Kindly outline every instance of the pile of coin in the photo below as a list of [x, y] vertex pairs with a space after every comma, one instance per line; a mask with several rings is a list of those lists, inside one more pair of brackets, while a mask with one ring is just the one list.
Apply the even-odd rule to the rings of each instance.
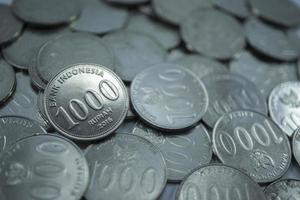
[[0, 196], [0, 200], [200, 200], [300, 200], [300, 195], [300, 48], [300, 1], [294, 0], [45, 0], [0, 0]]

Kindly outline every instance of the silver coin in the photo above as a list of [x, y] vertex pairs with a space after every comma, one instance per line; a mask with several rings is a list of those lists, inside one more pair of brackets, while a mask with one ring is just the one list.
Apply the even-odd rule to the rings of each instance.
[[154, 64], [163, 62], [167, 55], [166, 50], [162, 47], [160, 43], [153, 38], [149, 36], [144, 33], [131, 31], [120, 31], [105, 36], [104, 39], [108, 45], [112, 48], [116, 58], [115, 72], [120, 76], [122, 80], [129, 82], [133, 80], [136, 75], [143, 70]]
[[6, 101], [13, 93], [15, 89], [16, 80], [15, 73], [12, 67], [5, 62], [0, 55], [0, 72], [1, 70], [0, 77], [0, 104]]
[[217, 5], [217, 6], [225, 11], [230, 13], [240, 18], [247, 18], [250, 12], [249, 13], [248, 4], [248, 0], [214, 0], [215, 5]]
[[266, 1], [258, 0], [249, 0], [250, 5], [253, 9], [254, 13], [268, 20], [281, 25], [290, 27], [292, 26], [299, 25], [300, 23], [300, 8], [291, 0], [270, 0]]
[[284, 180], [280, 180], [271, 184], [264, 190], [267, 200], [296, 200], [300, 199], [300, 180], [290, 179], [286, 179]]
[[197, 8], [201, 8], [212, 7], [213, 3], [212, 4], [212, 0], [153, 0], [152, 3], [154, 10], [158, 16], [159, 16], [163, 19], [174, 24], [180, 24], [181, 21], [190, 14], [190, 12], [196, 9]]
[[1, 187], [4, 195], [4, 200], [14, 200], [18, 199], [27, 200], [38, 199], [79, 200], [87, 187], [89, 179], [89, 171], [86, 159], [78, 147], [70, 141], [58, 136], [52, 135], [44, 134], [42, 135], [28, 137], [19, 141], [6, 150], [1, 156], [0, 173], [0, 189]]
[[152, 144], [144, 139], [133, 135], [120, 134], [102, 143], [94, 145], [86, 152], [86, 156], [91, 172], [91, 179], [90, 184], [85, 194], [86, 200], [113, 199], [124, 200], [128, 199], [133, 200], [153, 200], [157, 198], [163, 190], [165, 186], [167, 173], [166, 170], [166, 165], [161, 152]]
[[43, 91], [39, 91], [37, 98], [37, 105], [38, 111], [41, 116], [48, 125], [50, 127], [47, 129], [52, 131], [52, 127], [51, 126], [48, 118], [47, 117], [45, 109], [44, 98], [44, 93]]
[[47, 84], [47, 82], [42, 79], [39, 74], [37, 68], [37, 64], [35, 63], [36, 64], [31, 64], [33, 65], [28, 68], [28, 73], [31, 79], [31, 81], [33, 85], [34, 86], [38, 89], [40, 90], [44, 90], [46, 88]]
[[78, 140], [93, 140], [105, 137], [110, 134], [120, 126], [127, 114], [129, 101], [126, 88], [117, 75], [108, 69], [102, 66], [94, 64], [77, 64], [69, 67], [59, 73], [50, 81], [45, 90], [44, 94], [45, 108], [47, 117], [54, 128], [59, 132], [70, 138]]
[[296, 160], [300, 167], [300, 130], [299, 128], [297, 129], [296, 130], [294, 134], [292, 143], [293, 149], [293, 154]]
[[213, 165], [206, 166], [199, 169], [190, 174], [182, 183], [179, 188], [177, 192], [177, 200], [192, 200], [190, 199], [198, 200], [202, 199], [219, 200], [219, 199], [226, 200], [231, 200], [235, 199], [244, 200], [266, 200], [265, 196], [262, 190], [258, 184], [254, 182], [251, 178], [242, 172], [234, 168], [222, 165], [216, 164], [211, 164]]
[[190, 54], [188, 55], [187, 55], [175, 60], [174, 63], [178, 64], [192, 71], [197, 77], [201, 78], [211, 73], [224, 72], [228, 72], [228, 68], [224, 65], [220, 63], [217, 61], [198, 55], [194, 54]]
[[133, 134], [144, 138], [156, 146], [160, 149], [165, 159], [167, 167], [168, 181], [180, 181], [193, 170], [202, 166], [209, 164], [211, 160], [212, 156], [212, 152], [210, 136], [204, 126], [200, 124], [194, 128], [176, 135], [172, 135], [167, 133], [163, 133], [147, 126], [141, 123], [137, 123], [132, 133]]
[[137, 114], [146, 122], [150, 125], [166, 131], [174, 131], [188, 128], [196, 124], [202, 117], [207, 110], [208, 102], [208, 97], [207, 92], [201, 80], [198, 78], [191, 72], [178, 65], [166, 63], [164, 64], [157, 64], [145, 70], [136, 76], [131, 85], [131, 99], [133, 107]]
[[43, 80], [47, 82], [62, 70], [68, 66], [80, 63], [93, 63], [106, 66], [113, 70], [114, 64], [114, 58], [113, 54], [111, 50], [99, 37], [85, 33], [71, 33], [67, 34], [64, 34], [46, 43], [40, 50], [38, 54], [37, 65], [37, 69], [39, 74]]
[[13, 12], [20, 18], [25, 22], [40, 25], [44, 25], [51, 26], [60, 24], [67, 23], [74, 20], [80, 13], [82, 8], [79, 0], [14, 0], [12, 6]]
[[264, 23], [253, 17], [245, 23], [245, 30], [248, 42], [254, 48], [260, 52], [270, 57], [281, 60], [285, 61], [289, 61], [294, 60], [298, 57], [298, 52], [290, 42], [286, 34], [282, 31]]
[[300, 82], [294, 81], [295, 82], [289, 82], [282, 83], [274, 88], [271, 93], [269, 97], [269, 111], [271, 117], [274, 121], [288, 136], [292, 136], [294, 132], [300, 125], [300, 101], [299, 97], [300, 89]]
[[209, 126], [213, 128], [217, 120], [224, 114], [233, 110], [245, 109], [249, 109], [263, 113], [267, 115], [267, 106], [266, 101], [261, 94], [256, 86], [250, 81], [239, 75], [231, 73], [223, 74], [225, 73], [212, 73], [202, 78], [202, 80], [207, 90], [210, 101], [207, 111], [203, 117], [203, 121]]
[[114, 7], [101, 1], [97, 0], [81, 0], [84, 7], [79, 18], [71, 24], [72, 30], [88, 32], [97, 34], [101, 34], [113, 31], [120, 29], [124, 26], [128, 16], [128, 12], [124, 9], [118, 8], [119, 7]]
[[275, 123], [270, 119], [262, 114], [245, 110], [237, 110], [239, 111], [234, 111], [224, 114], [217, 122], [213, 131], [213, 147], [216, 154], [222, 163], [242, 169], [245, 172], [258, 183], [264, 183], [271, 182], [281, 177], [288, 169], [290, 165], [292, 155], [289, 141], [287, 137]]
[[197, 9], [190, 13], [186, 19], [181, 23], [180, 28], [183, 39], [189, 49], [196, 51], [206, 56], [215, 58], [220, 59], [226, 59], [230, 58], [239, 51], [244, 48], [245, 44], [245, 38], [243, 29], [239, 22], [234, 18], [222, 12], [215, 9]]
[[127, 30], [138, 31], [143, 32], [151, 36], [157, 40], [165, 49], [170, 49], [176, 47], [180, 42], [180, 37], [176, 29], [150, 17], [142, 14], [134, 14], [130, 16], [130, 17], [126, 27]]

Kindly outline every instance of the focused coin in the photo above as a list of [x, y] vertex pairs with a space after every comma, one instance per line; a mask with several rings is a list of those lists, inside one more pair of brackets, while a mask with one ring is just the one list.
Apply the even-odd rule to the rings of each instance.
[[300, 8], [291, 0], [270, 0], [266, 1], [256, 0], [249, 0], [250, 4], [253, 9], [254, 13], [264, 18], [273, 22], [281, 25], [290, 27], [292, 26], [299, 25], [300, 23]]
[[141, 123], [137, 123], [132, 133], [133, 134], [144, 138], [156, 146], [160, 149], [165, 159], [167, 167], [168, 181], [181, 181], [188, 174], [195, 169], [210, 163], [212, 156], [212, 152], [210, 136], [204, 126], [201, 124], [190, 130], [183, 132], [179, 134], [173, 135], [167, 133], [163, 133], [147, 126]]
[[206, 56], [219, 59], [227, 59], [232, 57], [236, 53], [242, 49], [245, 45], [245, 38], [243, 29], [239, 22], [234, 18], [222, 12], [215, 9], [196, 9], [187, 16], [182, 22], [180, 26], [181, 33], [184, 41], [189, 49], [196, 51]]
[[11, 9], [8, 5], [0, 4], [0, 45], [8, 42], [14, 39], [20, 35], [23, 27], [23, 25], [22, 21], [21, 21], [15, 17], [11, 11]]
[[128, 23], [126, 27], [127, 30], [138, 31], [143, 32], [151, 36], [157, 40], [165, 49], [170, 49], [176, 46], [180, 43], [180, 38], [178, 33], [175, 28], [172, 27], [160, 22], [160, 21], [153, 19], [152, 18], [142, 14], [133, 14], [129, 19]]
[[59, 136], [45, 134], [43, 135], [33, 136], [20, 140], [9, 148], [6, 149], [1, 156], [0, 173], [0, 186], [2, 189], [4, 196], [4, 200], [22, 199], [23, 200], [41, 199], [74, 200], [79, 200], [87, 187], [89, 179], [89, 169], [85, 158], [80, 149], [70, 141]]
[[253, 17], [246, 22], [245, 26], [245, 30], [248, 42], [254, 48], [260, 52], [264, 54], [273, 58], [285, 61], [289, 61], [294, 60], [298, 57], [298, 52], [290, 42], [286, 34], [282, 31], [264, 23]]
[[128, 16], [128, 12], [124, 9], [118, 8], [119, 7], [114, 7], [101, 1], [97, 0], [81, 0], [83, 5], [83, 9], [81, 14], [79, 18], [71, 24], [71, 28], [76, 31], [81, 31], [93, 33], [97, 34], [101, 34], [113, 31], [120, 29], [124, 26]]
[[46, 114], [52, 126], [59, 132], [70, 138], [78, 140], [93, 140], [102, 138], [114, 132], [120, 125], [126, 116], [128, 109], [129, 100], [126, 88], [117, 75], [108, 69], [102, 66], [94, 64], [79, 64], [68, 67], [55, 76], [49, 83], [45, 89], [44, 96]]
[[107, 2], [120, 4], [129, 5], [134, 5], [139, 4], [146, 3], [150, 0], [106, 0]]
[[255, 112], [243, 110], [237, 110], [239, 111], [234, 111], [224, 114], [217, 122], [213, 131], [213, 147], [216, 154], [222, 163], [241, 169], [245, 172], [258, 183], [264, 183], [271, 182], [283, 176], [283, 175], [288, 169], [290, 165], [292, 155], [289, 141], [287, 137], [279, 127], [269, 118], [261, 114]]
[[240, 18], [244, 18], [248, 17], [249, 13], [248, 7], [247, 2], [248, 4], [248, 0], [214, 0], [215, 5], [217, 5], [217, 6], [225, 11], [230, 13]]
[[62, 70], [67, 67], [71, 65], [83, 63], [93, 63], [105, 66], [113, 70], [114, 64], [114, 56], [111, 50], [99, 37], [85, 33], [70, 33], [68, 34], [64, 34], [46, 43], [40, 50], [38, 54], [37, 67], [38, 73], [44, 81], [49, 82], [51, 78], [52, 78]]
[[91, 177], [90, 184], [85, 194], [86, 200], [99, 200], [99, 198], [104, 199], [113, 199], [124, 200], [128, 199], [151, 200], [157, 199], [157, 198], [163, 190], [165, 186], [167, 173], [166, 170], [166, 165], [161, 152], [152, 144], [145, 139], [132, 135], [124, 134], [120, 134], [102, 143], [93, 145], [89, 148], [85, 155], [87, 159], [91, 173]]
[[12, 6], [13, 12], [20, 18], [25, 22], [39, 25], [43, 25], [48, 26], [61, 24], [68, 23], [76, 18], [80, 13], [82, 8], [79, 0], [14, 0]]
[[212, 7], [213, 3], [212, 4], [212, 0], [153, 0], [152, 3], [154, 10], [158, 16], [167, 21], [174, 24], [180, 24], [181, 21], [190, 14], [190, 12], [198, 8]]
[[294, 134], [292, 144], [293, 142], [293, 154], [296, 160], [300, 167], [300, 130], [299, 128], [297, 129], [296, 130]]
[[264, 190], [267, 200], [296, 200], [300, 199], [300, 180], [290, 179], [286, 179], [284, 180], [280, 180], [271, 184]]
[[4, 116], [0, 117], [0, 154], [8, 148], [14, 143], [23, 138], [37, 134], [39, 134], [46, 133], [45, 129], [37, 122], [32, 120], [28, 118], [15, 116]]
[[208, 106], [208, 97], [207, 92], [201, 80], [191, 72], [178, 65], [165, 63], [166, 64], [157, 64], [145, 70], [137, 75], [131, 85], [131, 99], [133, 107], [137, 114], [148, 124], [162, 130], [169, 131], [174, 131], [189, 128], [197, 123], [202, 117], [206, 111]]
[[298, 95], [300, 92], [300, 82], [295, 81], [293, 82], [288, 82], [282, 83], [274, 88], [271, 93], [269, 97], [269, 111], [271, 117], [274, 121], [288, 136], [292, 136], [295, 130], [299, 127], [300, 123], [300, 100]]
[[266, 200], [265, 196], [262, 190], [258, 184], [254, 182], [251, 178], [242, 172], [234, 168], [227, 166], [217, 164], [213, 164], [201, 168], [195, 171], [188, 176], [181, 184], [177, 192], [177, 200], [184, 200], [208, 198], [212, 200], [216, 200], [220, 199], [227, 200], [239, 199], [240, 200]]
[[207, 90], [210, 101], [207, 111], [203, 117], [203, 121], [209, 126], [213, 128], [218, 119], [224, 114], [233, 110], [245, 109], [249, 109], [266, 114], [267, 114], [267, 106], [266, 101], [261, 94], [256, 86], [250, 81], [239, 75], [231, 73], [212, 73], [202, 78], [202, 80]]
[[211, 73], [224, 72], [228, 72], [228, 68], [224, 65], [220, 63], [217, 61], [198, 55], [194, 54], [190, 54], [182, 57], [178, 59], [174, 60], [174, 63], [181, 65], [195, 73], [196, 76], [197, 74], [197, 77], [201, 78]]
[[163, 62], [167, 55], [165, 49], [161, 45], [161, 44], [151, 37], [145, 34], [140, 32], [128, 31], [120, 31], [105, 36], [104, 41], [112, 48], [116, 58], [115, 71], [121, 78], [123, 80], [129, 82], [133, 80], [133, 79], [138, 73], [152, 65]]
[[6, 101], [12, 94], [14, 92], [16, 81], [15, 73], [12, 67], [5, 62], [1, 57], [1, 54], [0, 56], [0, 72], [1, 70], [0, 77], [0, 104]]

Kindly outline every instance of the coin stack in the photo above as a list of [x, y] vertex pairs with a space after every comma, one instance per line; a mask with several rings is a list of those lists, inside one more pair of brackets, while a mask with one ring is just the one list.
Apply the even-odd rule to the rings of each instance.
[[0, 183], [0, 200], [300, 200], [300, 73], [300, 0], [295, 0], [0, 0]]

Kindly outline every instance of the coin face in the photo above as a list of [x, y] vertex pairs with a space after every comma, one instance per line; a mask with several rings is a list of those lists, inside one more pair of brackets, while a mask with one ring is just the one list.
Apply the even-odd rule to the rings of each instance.
[[262, 190], [258, 184], [254, 182], [251, 178], [242, 172], [234, 168], [217, 164], [213, 164], [201, 168], [195, 171], [188, 176], [182, 183], [179, 188], [177, 192], [177, 200], [198, 199], [207, 199], [216, 200], [220, 199], [227, 200], [239, 199], [244, 200], [266, 200], [265, 196]]
[[3, 152], [1, 156], [0, 173], [0, 185], [4, 196], [4, 200], [19, 199], [27, 200], [38, 199], [76, 200], [80, 199], [88, 185], [89, 177], [89, 171], [86, 159], [78, 147], [70, 141], [59, 136], [45, 134], [41, 135], [28, 137], [19, 141]]
[[243, 77], [239, 75], [231, 73], [212, 73], [202, 78], [204, 84], [207, 90], [210, 101], [207, 111], [203, 117], [203, 121], [212, 128], [218, 119], [224, 114], [233, 110], [244, 109], [249, 109], [257, 111], [262, 113], [267, 114], [267, 107], [266, 102], [257, 88], [254, 84]]
[[16, 79], [15, 77], [15, 73], [12, 67], [9, 65], [0, 57], [0, 72], [1, 70], [0, 77], [0, 104], [6, 101], [12, 94], [14, 92]]
[[196, 124], [202, 117], [207, 110], [208, 102], [207, 92], [201, 80], [197, 78], [194, 74], [180, 66], [175, 64], [165, 63], [167, 64], [158, 64], [147, 69], [137, 75], [131, 85], [131, 100], [134, 109], [141, 118], [147, 123], [159, 129], [167, 131], [186, 129]]
[[49, 83], [44, 93], [44, 97], [46, 114], [50, 122], [56, 130], [68, 137], [79, 140], [92, 140], [102, 138], [108, 135], [118, 128], [126, 116], [129, 104], [128, 95], [125, 86], [115, 73], [102, 66], [93, 64], [80, 64], [71, 66], [57, 74]]
[[294, 134], [293, 139], [293, 154], [295, 158], [299, 165], [300, 165], [300, 129], [297, 129]]
[[289, 179], [284, 179], [286, 180], [281, 180], [273, 183], [268, 186], [264, 191], [264, 192], [266, 196], [267, 200], [275, 200], [279, 199], [286, 200], [296, 200], [300, 198], [300, 182], [299, 180]]
[[100, 196], [103, 199], [114, 199], [123, 200], [128, 199], [151, 200], [156, 199], [164, 189], [166, 182], [166, 167], [165, 162], [161, 153], [157, 148], [145, 139], [132, 135], [124, 134], [120, 134], [102, 143], [93, 145], [88, 149], [85, 155], [89, 164], [91, 175], [91, 179], [90, 184], [85, 194], [85, 198], [88, 200], [98, 200]]
[[201, 166], [207, 165], [211, 161], [212, 155], [211, 141], [208, 133], [204, 126], [201, 124], [190, 130], [174, 135], [166, 133], [161, 132], [151, 128], [141, 123], [137, 123], [132, 133], [133, 134], [144, 138], [159, 148], [163, 154], [166, 162], [168, 175], [168, 181], [180, 181], [193, 170]]
[[292, 136], [295, 130], [299, 127], [300, 123], [300, 106], [299, 99], [298, 95], [300, 91], [300, 83], [295, 81], [294, 82], [286, 82], [279, 85], [274, 88], [271, 93], [269, 99], [269, 111], [271, 117], [288, 136]]
[[232, 57], [236, 53], [242, 49], [245, 45], [245, 39], [244, 32], [241, 26], [237, 20], [230, 16], [215, 9], [197, 9], [192, 12], [181, 22], [180, 27], [181, 33], [184, 41], [189, 49], [194, 50], [206, 56], [219, 59], [227, 59]]
[[259, 183], [271, 182], [279, 178], [288, 170], [291, 160], [291, 151], [289, 141], [287, 137], [273, 121], [267, 117], [261, 114], [255, 112], [243, 110], [235, 111], [223, 115], [216, 124], [213, 131], [213, 147], [216, 154], [222, 163], [239, 168], [246, 172], [249, 176]]

